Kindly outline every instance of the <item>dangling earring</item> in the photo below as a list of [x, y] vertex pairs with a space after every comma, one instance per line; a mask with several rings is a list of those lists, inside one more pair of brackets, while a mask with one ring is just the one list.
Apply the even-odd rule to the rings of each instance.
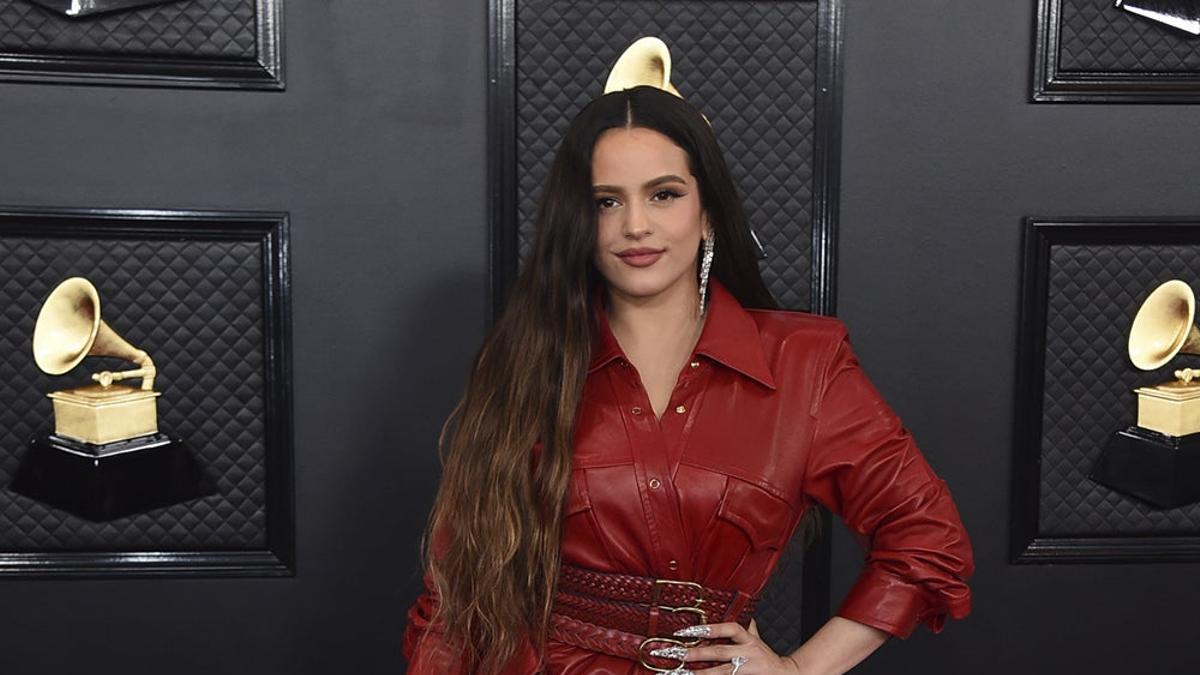
[[700, 266], [699, 281], [699, 302], [700, 314], [703, 315], [706, 310], [706, 299], [709, 276], [712, 262], [714, 255], [714, 242], [715, 236], [712, 234], [704, 238], [703, 253]]

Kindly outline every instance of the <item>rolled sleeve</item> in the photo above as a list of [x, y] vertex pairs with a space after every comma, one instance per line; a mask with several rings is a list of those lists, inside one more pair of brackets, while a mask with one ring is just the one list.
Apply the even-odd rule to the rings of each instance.
[[[407, 663], [407, 675], [466, 675], [468, 669], [461, 649], [450, 643], [443, 634], [443, 626], [437, 614], [439, 599], [429, 571], [423, 576], [424, 590], [410, 607], [406, 615], [407, 620], [402, 642], [402, 650]], [[512, 658], [496, 671], [497, 675], [531, 675], [542, 671], [541, 656], [526, 637], [521, 642]], [[442, 555], [448, 542], [445, 536], [435, 537], [434, 555]]]
[[403, 638], [403, 653], [408, 663], [407, 672], [413, 675], [450, 675], [464, 672], [459, 655], [444, 642], [439, 628], [433, 620], [437, 605], [437, 597], [427, 573], [424, 578], [425, 590], [416, 600], [407, 612], [407, 623]]
[[948, 618], [963, 618], [970, 612], [971, 598], [966, 582], [973, 571], [973, 555], [968, 537], [945, 483], [934, 474], [903, 425], [864, 374], [852, 352], [844, 326], [839, 329], [817, 398], [813, 439], [807, 463], [804, 488], [807, 495], [836, 513], [852, 531], [869, 544], [863, 571], [838, 611], [838, 615], [906, 638], [920, 622], [939, 633]]

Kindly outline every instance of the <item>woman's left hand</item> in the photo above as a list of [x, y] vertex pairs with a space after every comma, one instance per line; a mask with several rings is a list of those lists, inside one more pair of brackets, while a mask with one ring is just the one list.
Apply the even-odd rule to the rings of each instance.
[[[724, 661], [723, 665], [689, 672], [683, 668], [673, 672], [704, 675], [797, 675], [802, 672], [797, 662], [791, 658], [779, 656], [756, 635], [739, 624], [731, 623], [706, 624], [692, 628], [705, 631], [701, 634], [694, 634], [689, 637], [728, 638], [735, 644], [725, 645], [699, 646], [686, 649], [686, 653], [680, 656], [685, 662], [704, 661]], [[736, 656], [743, 663], [739, 666], [734, 661]]]

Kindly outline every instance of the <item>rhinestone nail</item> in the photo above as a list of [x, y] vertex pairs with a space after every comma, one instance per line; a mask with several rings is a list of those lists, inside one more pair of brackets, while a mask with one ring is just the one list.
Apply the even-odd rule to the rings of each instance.
[[674, 632], [674, 636], [685, 637], [708, 637], [711, 633], [711, 626], [704, 624], [698, 624], [680, 629]]
[[651, 650], [650, 655], [661, 658], [670, 659], [685, 659], [688, 652], [687, 648], [680, 646], [670, 646], [668, 647]]

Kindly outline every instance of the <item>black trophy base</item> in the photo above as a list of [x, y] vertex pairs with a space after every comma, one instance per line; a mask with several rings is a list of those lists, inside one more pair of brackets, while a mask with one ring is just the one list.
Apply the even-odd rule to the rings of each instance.
[[51, 435], [32, 439], [9, 488], [13, 491], [94, 522], [107, 521], [216, 493], [215, 486], [183, 440], [157, 435], [103, 446], [97, 446]]
[[1113, 434], [1089, 476], [1093, 480], [1127, 495], [1135, 497], [1159, 508], [1172, 508], [1200, 501], [1200, 433], [1183, 436], [1171, 436], [1133, 426]]

